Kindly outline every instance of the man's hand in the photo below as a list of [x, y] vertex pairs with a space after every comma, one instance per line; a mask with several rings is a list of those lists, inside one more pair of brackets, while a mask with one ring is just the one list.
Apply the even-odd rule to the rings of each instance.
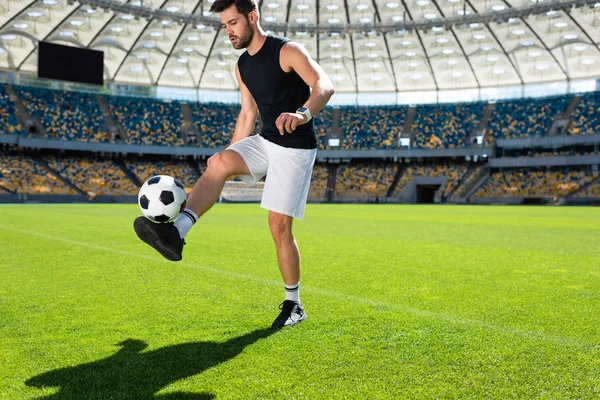
[[307, 116], [303, 114], [297, 113], [283, 113], [276, 119], [276, 126], [282, 136], [286, 132], [290, 134], [300, 125], [307, 123]]

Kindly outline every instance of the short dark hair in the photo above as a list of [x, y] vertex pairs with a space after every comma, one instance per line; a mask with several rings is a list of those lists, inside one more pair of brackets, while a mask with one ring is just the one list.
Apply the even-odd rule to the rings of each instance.
[[215, 13], [215, 12], [219, 13], [230, 7], [231, 5], [235, 4], [238, 13], [243, 14], [247, 19], [249, 14], [249, 13], [253, 11], [257, 12], [257, 4], [255, 0], [215, 0], [211, 6], [210, 12]]

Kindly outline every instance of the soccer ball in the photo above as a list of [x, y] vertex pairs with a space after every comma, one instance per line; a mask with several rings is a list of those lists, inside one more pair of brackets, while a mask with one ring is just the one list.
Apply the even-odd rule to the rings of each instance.
[[186, 193], [182, 184], [172, 177], [163, 175], [157, 175], [147, 180], [142, 186], [138, 195], [138, 203], [144, 216], [153, 221], [163, 223], [168, 222], [176, 218], [185, 208], [187, 197]]

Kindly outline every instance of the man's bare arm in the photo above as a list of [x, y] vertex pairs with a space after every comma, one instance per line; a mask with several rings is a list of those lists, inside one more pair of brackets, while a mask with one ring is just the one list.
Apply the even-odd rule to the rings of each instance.
[[[283, 70], [288, 72], [295, 71], [312, 90], [308, 99], [304, 105], [310, 112], [311, 116], [314, 116], [325, 107], [327, 103], [335, 91], [331, 81], [320, 65], [316, 63], [302, 46], [292, 42], [288, 42], [283, 47], [281, 51], [280, 64]], [[286, 130], [290, 134], [297, 126], [307, 122], [302, 114], [298, 114], [293, 112], [282, 114], [276, 123], [282, 135]]]
[[258, 113], [258, 108], [254, 99], [248, 89], [242, 81], [237, 64], [236, 65], [235, 71], [236, 73], [236, 77], [240, 88], [241, 96], [241, 110], [238, 116], [233, 136], [231, 142], [231, 144], [235, 143], [249, 136], [253, 131]]

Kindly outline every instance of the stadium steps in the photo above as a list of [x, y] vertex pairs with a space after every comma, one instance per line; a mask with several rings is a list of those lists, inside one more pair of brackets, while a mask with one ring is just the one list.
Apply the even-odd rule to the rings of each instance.
[[570, 117], [574, 110], [576, 108], [580, 101], [582, 96], [580, 95], [575, 95], [571, 100], [564, 113], [562, 117], [563, 118], [570, 118]]
[[575, 108], [578, 104], [582, 96], [574, 96], [570, 101], [568, 105], [563, 113], [560, 117], [556, 117], [553, 121], [551, 125], [546, 132], [546, 136], [557, 136], [566, 134], [571, 124], [570, 116]]
[[126, 142], [127, 134], [123, 126], [114, 119], [106, 100], [103, 96], [98, 95], [96, 98], [97, 101], [103, 114], [105, 128], [107, 132], [111, 137], [112, 141], [115, 142], [119, 141]]
[[341, 136], [340, 122], [340, 118], [341, 112], [339, 108], [333, 108], [332, 111], [332, 122], [331, 133]]
[[389, 198], [392, 197], [395, 190], [399, 182], [404, 171], [403, 165], [400, 163], [398, 163], [397, 168], [394, 179], [387, 192], [385, 196]]
[[198, 163], [194, 161], [188, 160], [188, 164], [192, 169], [195, 172], [196, 176], [197, 179], [201, 177], [202, 173], [198, 165]]
[[400, 137], [403, 138], [410, 138], [410, 145], [414, 144], [414, 133], [412, 128], [416, 112], [416, 106], [411, 106], [408, 110], [406, 116], [402, 129]]
[[486, 180], [489, 176], [489, 168], [487, 165], [479, 169], [476, 165], [470, 174], [466, 175], [465, 176], [464, 182], [455, 189], [455, 194], [450, 198], [453, 203], [466, 203], [468, 198], [471, 194], [472, 190], [476, 185], [478, 189]]
[[583, 185], [576, 189], [575, 189], [569, 193], [564, 197], [568, 198], [571, 197], [580, 192], [583, 191], [590, 186], [597, 182], [600, 182], [600, 175], [599, 175], [586, 184]]
[[47, 137], [47, 132], [45, 128], [38, 119], [30, 114], [25, 106], [22, 101], [18, 94], [11, 85], [6, 85], [6, 89], [11, 99], [15, 105], [17, 119], [27, 132], [31, 133], [35, 132], [37, 136], [43, 138]]
[[139, 178], [126, 166], [124, 161], [122, 160], [113, 160], [113, 161], [121, 170], [129, 180], [131, 180], [139, 189], [142, 185], [142, 182], [140, 182]]
[[332, 202], [335, 197], [335, 187], [336, 183], [337, 175], [338, 164], [329, 164], [328, 166], [329, 172], [327, 184], [326, 189], [326, 202]]
[[182, 119], [181, 132], [183, 137], [184, 143], [200, 143], [201, 139], [197, 127], [193, 125], [192, 113], [191, 109], [188, 103], [180, 103], [180, 107]]
[[486, 165], [473, 179], [474, 183], [469, 189], [464, 199], [468, 202], [471, 196], [489, 179], [490, 175], [490, 168]]
[[452, 192], [448, 194], [447, 198], [450, 199], [454, 199], [454, 197], [459, 191], [462, 186], [466, 184], [469, 179], [471, 175], [477, 171], [478, 165], [471, 164], [463, 176], [459, 178], [459, 184], [454, 188]]
[[468, 144], [475, 143], [474, 139], [478, 136], [482, 136], [485, 141], [485, 129], [488, 123], [495, 108], [495, 103], [488, 103], [485, 107], [481, 115], [481, 117], [476, 127], [470, 132], [468, 140]]
[[11, 194], [16, 194], [15, 192], [0, 184], [0, 189], [7, 192]]
[[84, 191], [75, 185], [67, 178], [63, 176], [57, 171], [52, 168], [47, 162], [40, 157], [32, 155], [31, 154], [31, 158], [37, 163], [45, 168], [58, 179], [81, 195], [88, 196], [88, 193]]

